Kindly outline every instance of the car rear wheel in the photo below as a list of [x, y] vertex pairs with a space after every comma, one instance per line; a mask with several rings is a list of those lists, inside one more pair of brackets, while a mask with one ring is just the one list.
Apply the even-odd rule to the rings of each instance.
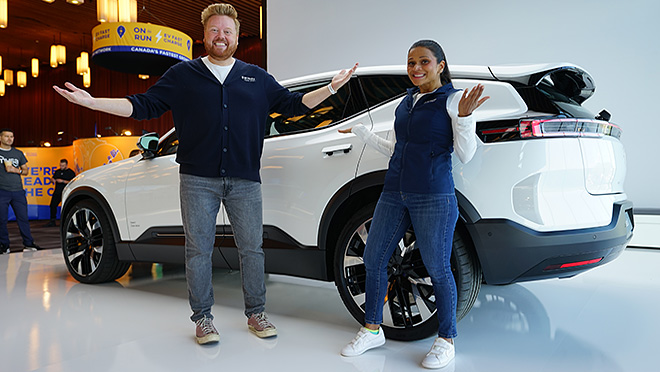
[[70, 273], [75, 279], [83, 283], [100, 283], [114, 280], [124, 275], [130, 266], [129, 262], [122, 262], [118, 260], [114, 239], [108, 218], [101, 207], [95, 202], [91, 200], [83, 200], [75, 204], [66, 215], [63, 221], [62, 246], [65, 262]]
[[[418, 249], [416, 249], [414, 232], [410, 229], [403, 238], [388, 264], [388, 291], [384, 305], [382, 327], [387, 338], [398, 340], [416, 340], [428, 337], [436, 333], [438, 328], [433, 288], [430, 277], [424, 266]], [[365, 301], [365, 284], [366, 274], [363, 259], [364, 252], [375, 204], [371, 204], [362, 208], [348, 221], [341, 233], [336, 247], [334, 264], [335, 282], [343, 302], [353, 317], [360, 323], [364, 323]], [[457, 321], [463, 318], [471, 309], [478, 295], [482, 279], [482, 272], [473, 250], [468, 245], [467, 233], [458, 227], [454, 235], [451, 259], [451, 266], [457, 289]]]

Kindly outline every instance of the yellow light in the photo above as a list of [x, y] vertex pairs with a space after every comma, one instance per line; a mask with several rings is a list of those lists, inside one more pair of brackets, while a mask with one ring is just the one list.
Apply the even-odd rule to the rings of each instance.
[[132, 132], [128, 130], [124, 130], [122, 133], [122, 135], [127, 136], [131, 136], [132, 134]]
[[34, 78], [38, 77], [39, 73], [39, 61], [36, 57], [31, 59], [31, 73]]
[[4, 80], [0, 79], [0, 97], [5, 95], [5, 84]]
[[262, 39], [263, 31], [263, 11], [262, 6], [260, 6], [259, 11], [259, 18], [260, 16], [259, 27], [260, 39]]
[[24, 71], [18, 71], [17, 74], [17, 84], [20, 88], [24, 88], [26, 86], [27, 82], [27, 73]]
[[66, 47], [63, 45], [57, 45], [57, 60], [58, 64], [66, 64]]
[[48, 3], [52, 3], [56, 0], [43, 0], [43, 1]]
[[80, 55], [80, 63], [81, 71], [84, 72], [89, 70], [89, 55], [87, 52], [83, 51], [82, 51]]
[[78, 75], [82, 75], [81, 62], [81, 57], [77, 57], [76, 60], [76, 72]]
[[64, 131], [58, 131], [57, 134], [61, 136], [62, 135], [64, 134]]
[[57, 57], [57, 45], [51, 45], [50, 52], [50, 65], [52, 68], [56, 68], [58, 66]]
[[91, 71], [88, 70], [88, 71], [83, 74], [83, 84], [85, 88], [89, 88], [91, 85]]
[[[137, 2], [129, 0], [118, 0], [118, 22], [135, 22], [137, 19], [133, 20], [131, 16], [134, 14], [137, 16]], [[135, 10], [132, 9], [135, 8]]]
[[107, 22], [108, 20], [108, 0], [97, 0], [97, 20], [100, 22]]
[[108, 18], [107, 22], [117, 22], [118, 20], [118, 5], [117, 0], [108, 0]]
[[8, 69], [5, 69], [4, 72], [4, 78], [5, 84], [6, 86], [10, 86], [13, 85], [13, 71]]
[[131, 22], [137, 22], [138, 12], [138, 7], [137, 0], [130, 0], [130, 16]]
[[99, 134], [95, 135], [98, 137], [96, 138], [101, 138], [101, 135]]
[[8, 23], [8, 21], [7, 0], [0, 0], [0, 28], [6, 28]]
[[67, 2], [68, 3], [76, 5], [80, 5], [84, 3], [84, 0], [66, 0]]
[[46, 147], [51, 147], [51, 146], [50, 142], [44, 142], [43, 146]]
[[0, 56], [0, 73], [2, 70], [2, 56]]
[[139, 78], [144, 80], [149, 79], [149, 75], [143, 74], [138, 74], [138, 76]]

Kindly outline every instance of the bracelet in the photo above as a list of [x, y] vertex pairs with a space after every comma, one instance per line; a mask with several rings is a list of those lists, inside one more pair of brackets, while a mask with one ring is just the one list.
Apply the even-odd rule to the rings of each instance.
[[329, 91], [331, 94], [332, 95], [336, 94], [337, 93], [334, 88], [333, 88], [331, 83], [330, 82], [327, 86]]

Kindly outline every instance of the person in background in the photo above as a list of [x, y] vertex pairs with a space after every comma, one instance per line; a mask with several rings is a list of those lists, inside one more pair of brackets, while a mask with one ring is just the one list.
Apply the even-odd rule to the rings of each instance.
[[423, 367], [433, 369], [447, 366], [455, 356], [453, 339], [457, 336], [456, 325], [456, 311], [457, 293], [450, 262], [454, 231], [458, 217], [458, 209], [453, 180], [451, 152], [455, 151], [461, 162], [466, 163], [471, 160], [476, 150], [475, 121], [471, 113], [490, 97], [481, 98], [484, 88], [479, 84], [470, 91], [454, 90], [444, 51], [436, 41], [422, 40], [413, 44], [408, 51], [407, 70], [409, 78], [414, 85], [396, 109], [394, 125], [395, 141], [390, 141], [378, 136], [361, 124], [339, 132], [355, 134], [371, 146], [390, 158], [383, 189], [375, 209], [363, 256], [366, 273], [365, 326], [360, 329], [356, 337], [340, 351], [343, 356], [352, 357], [384, 344], [385, 338], [380, 326], [383, 320], [383, 307], [388, 288], [388, 263], [404, 234], [412, 226], [415, 232], [416, 244], [433, 285], [437, 317], [439, 322], [438, 337], [422, 362]]
[[57, 213], [57, 209], [62, 199], [62, 193], [64, 188], [75, 176], [75, 172], [68, 167], [68, 159], [60, 159], [60, 169], [55, 171], [52, 178], [55, 184], [55, 189], [54, 189], [50, 204], [50, 221], [43, 227], [52, 227], [57, 226], [55, 222]]
[[12, 129], [4, 128], [0, 130], [0, 162], [3, 164], [0, 167], [0, 254], [10, 253], [10, 246], [9, 235], [7, 227], [9, 206], [13, 209], [22, 239], [24, 247], [24, 251], [35, 251], [41, 248], [35, 243], [31, 234], [28, 216], [27, 200], [21, 177], [28, 174], [27, 160], [23, 152], [13, 147], [14, 139], [14, 134]]
[[248, 64], [233, 57], [237, 48], [240, 24], [236, 10], [230, 4], [214, 4], [207, 7], [201, 15], [204, 32], [203, 42], [208, 55], [200, 58], [175, 64], [146, 92], [122, 98], [97, 98], [67, 82], [68, 90], [54, 86], [55, 90], [71, 102], [95, 110], [140, 120], [158, 117], [171, 109], [179, 142], [176, 160], [179, 164], [181, 209], [185, 238], [186, 275], [190, 305], [193, 313], [191, 319], [196, 325], [196, 339], [199, 344], [218, 342], [220, 337], [212, 321], [211, 309], [214, 303], [212, 280], [212, 254], [214, 249], [217, 217], [220, 205], [224, 204], [238, 249], [240, 267], [248, 329], [258, 337], [273, 337], [278, 332], [265, 313], [265, 258], [263, 250], [263, 216], [260, 170], [267, 114], [271, 110], [290, 115], [302, 115], [328, 98], [349, 81], [358, 64], [336, 75], [328, 85], [305, 94], [291, 92], [279, 84], [273, 77], [260, 67]]

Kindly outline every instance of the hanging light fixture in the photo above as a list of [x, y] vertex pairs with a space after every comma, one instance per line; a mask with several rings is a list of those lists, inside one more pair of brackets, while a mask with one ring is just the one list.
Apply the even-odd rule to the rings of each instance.
[[89, 69], [89, 54], [85, 51], [81, 51], [80, 58], [81, 70], [82, 72], [90, 70]]
[[4, 72], [4, 78], [5, 84], [6, 86], [10, 86], [13, 85], [13, 71], [8, 69], [5, 69]]
[[97, 20], [100, 22], [107, 22], [108, 20], [108, 10], [109, 12], [108, 5], [108, 0], [97, 0]]
[[76, 72], [78, 75], [82, 75], [83, 74], [83, 70], [81, 68], [81, 58], [80, 56], [76, 58]]
[[48, 3], [52, 3], [56, 0], [43, 0], [43, 1]]
[[24, 88], [26, 86], [27, 82], [27, 75], [26, 71], [18, 71], [17, 74], [17, 84], [20, 88]]
[[5, 84], [4, 80], [0, 79], [0, 97], [4, 96], [5, 94]]
[[39, 60], [35, 57], [31, 59], [31, 73], [34, 78], [37, 78], [39, 74]]
[[76, 5], [80, 5], [84, 3], [84, 0], [66, 0], [66, 2], [72, 4]]
[[144, 80], [149, 79], [149, 75], [143, 74], [138, 74], [139, 79], [140, 79]]
[[0, 0], [0, 28], [6, 28], [7, 26], [8, 21], [7, 0]]
[[66, 64], [66, 47], [63, 45], [57, 45], [57, 60], [58, 64]]
[[131, 22], [137, 22], [138, 12], [138, 7], [137, 0], [130, 0], [130, 18]]
[[89, 70], [84, 73], [83, 74], [83, 84], [85, 88], [89, 88], [91, 85], [91, 71]]
[[108, 22], [118, 22], [118, 0], [107, 0], [108, 2]]
[[118, 0], [118, 21], [121, 22], [131, 22], [131, 4], [130, 0]]
[[2, 56], [0, 56], [0, 73], [2, 70]]
[[57, 45], [53, 44], [50, 48], [50, 65], [52, 68], [56, 68], [58, 66], [57, 57]]

